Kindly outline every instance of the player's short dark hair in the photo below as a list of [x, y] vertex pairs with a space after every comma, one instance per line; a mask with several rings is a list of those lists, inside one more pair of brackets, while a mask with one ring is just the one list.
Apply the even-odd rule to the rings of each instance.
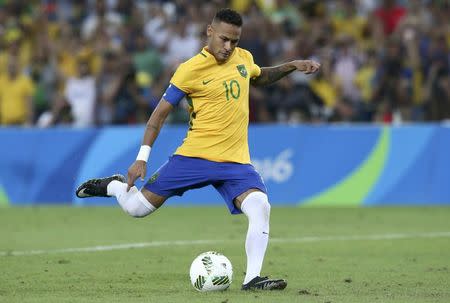
[[222, 22], [240, 27], [241, 27], [243, 23], [241, 15], [237, 12], [236, 11], [229, 8], [223, 8], [225, 9], [220, 9], [216, 14], [213, 20], [213, 22]]

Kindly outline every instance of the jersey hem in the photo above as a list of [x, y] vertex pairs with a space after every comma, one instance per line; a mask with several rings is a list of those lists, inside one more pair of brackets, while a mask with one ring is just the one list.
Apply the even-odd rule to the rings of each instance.
[[194, 158], [198, 158], [210, 161], [224, 163], [232, 163], [247, 164], [251, 164], [251, 161], [240, 161], [225, 159], [220, 159], [212, 157], [209, 157], [201, 155], [186, 154], [186, 153], [175, 152], [173, 155], [177, 155], [187, 157]]

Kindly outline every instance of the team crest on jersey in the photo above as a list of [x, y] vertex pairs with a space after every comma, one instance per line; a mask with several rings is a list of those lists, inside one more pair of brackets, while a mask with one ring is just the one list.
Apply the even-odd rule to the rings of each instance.
[[149, 179], [147, 183], [150, 184], [155, 182], [159, 174], [157, 173], [156, 173], [152, 175], [150, 179]]
[[237, 65], [237, 69], [242, 77], [246, 78], [247, 76], [247, 71], [245, 67], [245, 65], [241, 64], [243, 65]]

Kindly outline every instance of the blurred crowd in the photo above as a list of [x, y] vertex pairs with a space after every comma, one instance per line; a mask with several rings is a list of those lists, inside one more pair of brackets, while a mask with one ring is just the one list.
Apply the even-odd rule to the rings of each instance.
[[[269, 66], [295, 59], [314, 59], [321, 63], [321, 71], [313, 76], [293, 73], [267, 88], [252, 87], [250, 98], [250, 121], [268, 123], [371, 122], [392, 123], [450, 120], [450, 1], [415, 0], [409, 1], [379, 0], [337, 0], [333, 1], [255, 0], [205, 1], [185, 0], [163, 1], [124, 0], [50, 1], [0, 0], [0, 124], [47, 127], [55, 125], [71, 125], [81, 127], [100, 125], [145, 123], [158, 102], [178, 64], [197, 54], [206, 43], [206, 27], [219, 8], [232, 7], [243, 15], [244, 25], [239, 46], [251, 51], [258, 66]], [[189, 119], [184, 102], [169, 117], [169, 123], [183, 123]]]

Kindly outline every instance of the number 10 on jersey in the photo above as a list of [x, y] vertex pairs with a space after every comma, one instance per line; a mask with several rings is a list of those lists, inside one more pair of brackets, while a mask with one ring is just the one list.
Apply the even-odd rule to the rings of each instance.
[[240, 86], [237, 80], [232, 80], [227, 83], [227, 81], [225, 81], [224, 80], [223, 85], [225, 88], [225, 93], [227, 101], [231, 100], [230, 99], [230, 94], [232, 98], [236, 100], [239, 98], [240, 94]]

